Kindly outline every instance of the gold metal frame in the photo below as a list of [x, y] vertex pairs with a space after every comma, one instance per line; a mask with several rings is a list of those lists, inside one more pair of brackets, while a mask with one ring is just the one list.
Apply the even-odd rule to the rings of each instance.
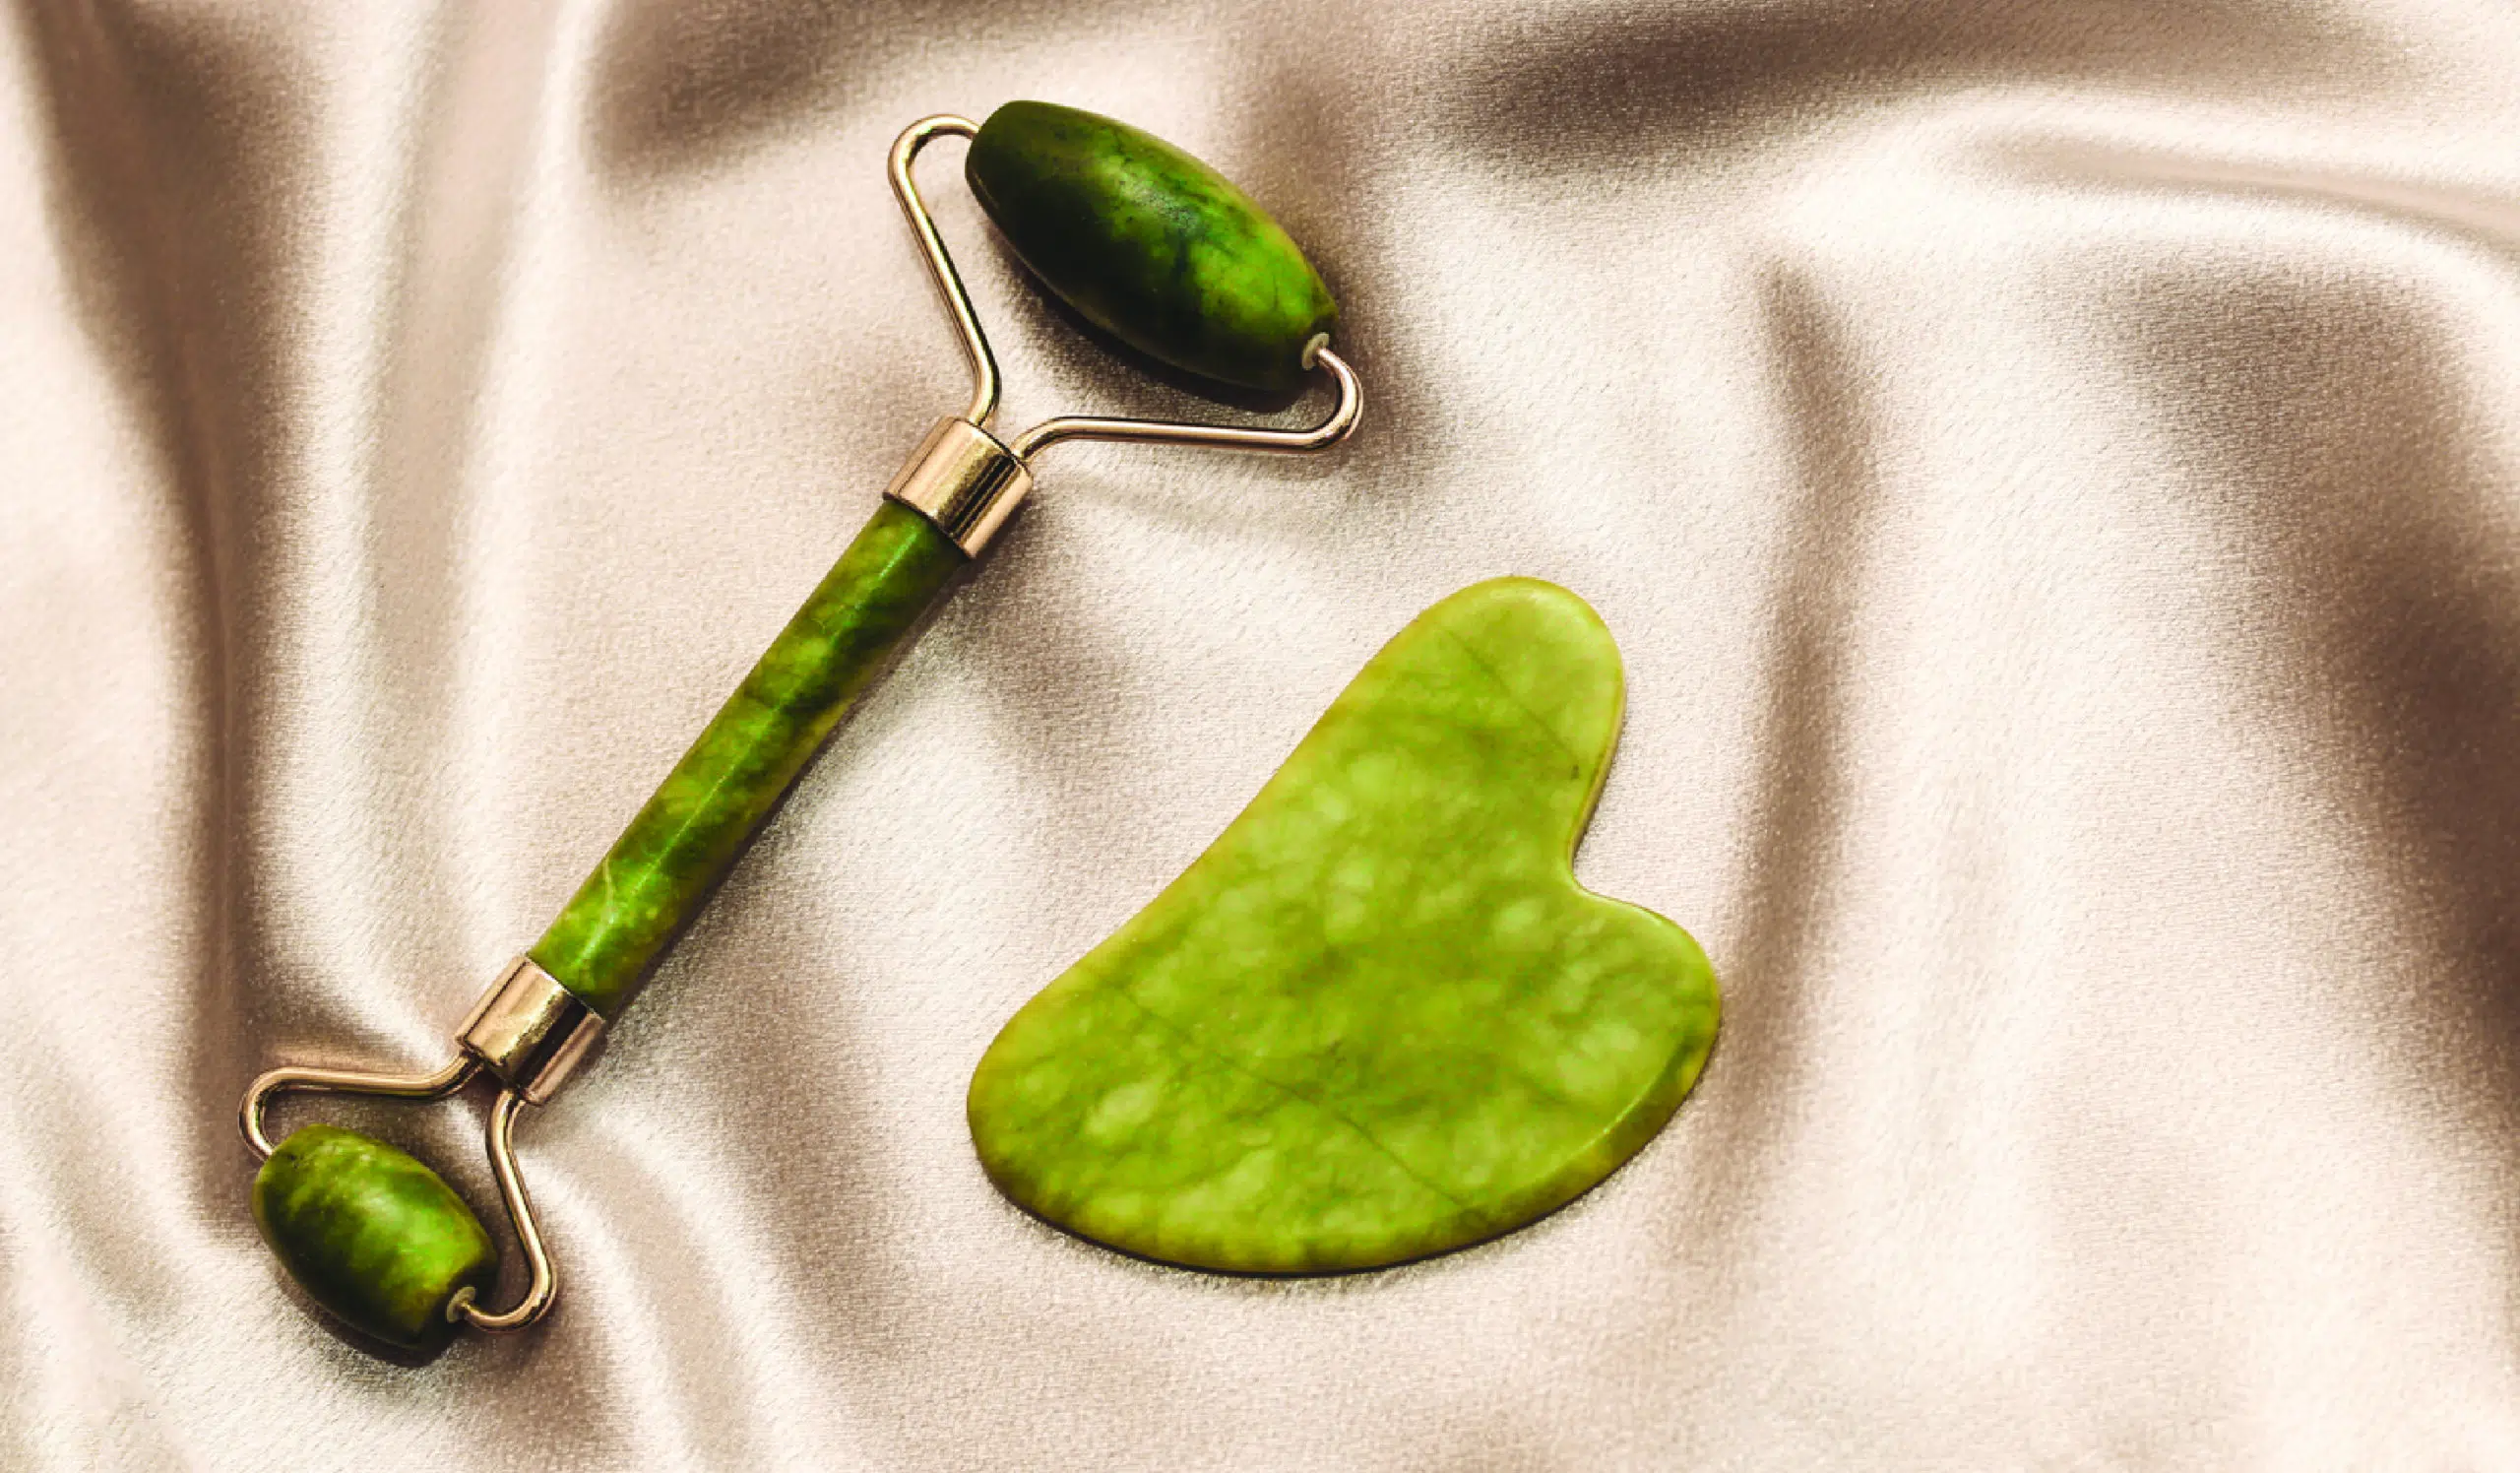
[[[914, 122], [896, 139], [889, 156], [889, 177], [970, 358], [974, 384], [966, 412], [938, 422], [885, 494], [927, 517], [969, 555], [978, 555], [1033, 485], [1029, 459], [1046, 447], [1068, 440], [1133, 441], [1287, 453], [1322, 451], [1353, 432], [1361, 411], [1361, 392], [1354, 370], [1318, 338], [1306, 348], [1305, 363], [1330, 373], [1339, 397], [1328, 416], [1310, 428], [1291, 429], [1075, 416], [1054, 416], [1003, 442], [986, 427], [998, 406], [1000, 379], [992, 352], [959, 274], [913, 179], [912, 165], [923, 146], [941, 136], [974, 137], [979, 125], [960, 116], [936, 115]], [[487, 1331], [530, 1325], [548, 1312], [557, 1295], [557, 1272], [538, 1230], [514, 1153], [514, 1122], [525, 1106], [543, 1104], [587, 1057], [605, 1022], [529, 958], [519, 956], [479, 999], [459, 1027], [456, 1056], [430, 1074], [410, 1075], [290, 1065], [269, 1070], [252, 1081], [240, 1107], [240, 1127], [256, 1159], [267, 1161], [275, 1149], [264, 1122], [274, 1097], [289, 1091], [360, 1094], [423, 1103], [448, 1098], [484, 1073], [500, 1082], [484, 1127], [487, 1155], [531, 1276], [524, 1298], [504, 1313], [484, 1311], [467, 1288], [450, 1303], [447, 1316]]]

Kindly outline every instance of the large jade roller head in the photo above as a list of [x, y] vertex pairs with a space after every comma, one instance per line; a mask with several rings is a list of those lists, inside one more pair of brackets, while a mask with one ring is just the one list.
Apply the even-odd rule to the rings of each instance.
[[[496, 1331], [534, 1323], [553, 1304], [558, 1286], [516, 1163], [512, 1130], [523, 1108], [545, 1103], [580, 1066], [850, 708], [1027, 495], [1040, 450], [1070, 438], [1138, 441], [1286, 452], [1324, 450], [1351, 432], [1361, 409], [1356, 376], [1328, 346], [1337, 308], [1295, 244], [1246, 196], [1198, 160], [1125, 124], [1049, 103], [1017, 102], [980, 124], [941, 115], [911, 125], [891, 149], [889, 177], [964, 344], [974, 376], [968, 409], [935, 423], [866, 524], [533, 947], [509, 965], [457, 1030], [454, 1057], [431, 1074], [410, 1075], [289, 1065], [265, 1072], [249, 1086], [240, 1115], [245, 1139], [263, 1163], [251, 1188], [252, 1214], [276, 1256], [315, 1303], [375, 1341], [425, 1353], [461, 1324]], [[1082, 416], [1056, 416], [1004, 441], [989, 428], [999, 395], [997, 366], [969, 296], [911, 174], [914, 159], [930, 141], [955, 134], [973, 140], [967, 176], [994, 224], [1038, 278], [1095, 324], [1154, 357], [1193, 373], [1256, 388], [1291, 389], [1318, 367], [1336, 386], [1337, 405], [1311, 428], [1273, 428]], [[484, 1078], [497, 1087], [484, 1131], [487, 1154], [530, 1279], [510, 1309], [486, 1310], [498, 1267], [493, 1241], [462, 1197], [426, 1165], [392, 1145], [333, 1125], [307, 1124], [275, 1145], [265, 1119], [283, 1091], [331, 1091], [433, 1102]]]
[[1198, 160], [1136, 128], [1090, 112], [1043, 102], [1018, 101], [1004, 104], [983, 123], [966, 158], [969, 185], [1016, 253], [1039, 278], [1092, 322], [1150, 355], [1193, 373], [1257, 389], [1286, 389], [1300, 384], [1308, 368], [1307, 353], [1328, 342], [1338, 311], [1324, 283], [1290, 236], [1247, 196]]

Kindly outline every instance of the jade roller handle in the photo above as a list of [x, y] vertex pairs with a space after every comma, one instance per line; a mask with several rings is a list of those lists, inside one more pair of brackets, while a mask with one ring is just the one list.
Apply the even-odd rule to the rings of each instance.
[[921, 513], [890, 498], [883, 503], [528, 953], [532, 960], [596, 1012], [610, 1021], [636, 996], [654, 960], [698, 911], [846, 712], [901, 648], [969, 558], [956, 542]]

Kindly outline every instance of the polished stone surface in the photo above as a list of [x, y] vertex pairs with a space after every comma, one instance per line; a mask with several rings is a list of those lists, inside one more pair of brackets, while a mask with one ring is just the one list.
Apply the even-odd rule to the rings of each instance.
[[532, 958], [599, 1014], [614, 1017], [633, 998], [654, 959], [698, 910], [850, 706], [903, 644], [966, 559], [950, 540], [915, 512], [886, 500], [652, 797], [531, 951]]
[[285, 1268], [323, 1308], [360, 1332], [405, 1349], [426, 1350], [443, 1343], [452, 1330], [445, 1312], [456, 1291], [468, 1286], [484, 1293], [495, 1278], [497, 1255], [490, 1238], [465, 1201], [428, 1167], [398, 1148], [359, 1133], [325, 1124], [309, 1124], [284, 1139], [258, 1172], [252, 1187], [252, 1213], [264, 1238]]
[[1333, 329], [1338, 311], [1327, 288], [1292, 238], [1248, 196], [1201, 160], [1130, 125], [1087, 111], [1042, 102], [1017, 101], [1000, 106], [983, 124], [968, 155], [966, 173], [972, 189], [1016, 253], [1046, 286], [1096, 324], [1137, 349], [1186, 371], [1251, 387], [1283, 390], [1303, 380], [1307, 344]]
[[1524, 1225], [1586, 1190], [1641, 1147], [1667, 1121], [1699, 1074], [1718, 1026], [1717, 981], [1696, 942], [1669, 920], [1579, 887], [1569, 864], [1599, 793], [1622, 715], [1622, 675], [1617, 648], [1594, 610], [1567, 591], [1533, 579], [1498, 579], [1456, 593], [1414, 620], [1367, 665], [1246, 809], [1164, 894], [1017, 1012], [978, 1064], [968, 1099], [973, 1137], [991, 1180], [1025, 1209], [1115, 1249], [1189, 1266], [1269, 1274], [1378, 1267], [1461, 1247]]

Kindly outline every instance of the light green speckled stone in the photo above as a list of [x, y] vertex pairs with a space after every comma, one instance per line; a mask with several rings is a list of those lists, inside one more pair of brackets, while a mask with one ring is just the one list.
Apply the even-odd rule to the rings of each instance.
[[1456, 1249], [1523, 1226], [1586, 1190], [1641, 1147], [1667, 1121], [1699, 1074], [1717, 1029], [1718, 987], [1701, 949], [1670, 921], [1578, 887], [1569, 864], [1604, 778], [1623, 708], [1619, 658], [1606, 628], [1580, 599], [1546, 582], [1503, 578], [1460, 592], [1420, 615], [1370, 662], [1231, 827], [1152, 904], [1017, 1012], [979, 1062], [969, 1095], [970, 1125], [984, 1169], [1007, 1195], [1041, 1218], [1123, 1251], [1199, 1268], [1275, 1274], [1368, 1269]]

